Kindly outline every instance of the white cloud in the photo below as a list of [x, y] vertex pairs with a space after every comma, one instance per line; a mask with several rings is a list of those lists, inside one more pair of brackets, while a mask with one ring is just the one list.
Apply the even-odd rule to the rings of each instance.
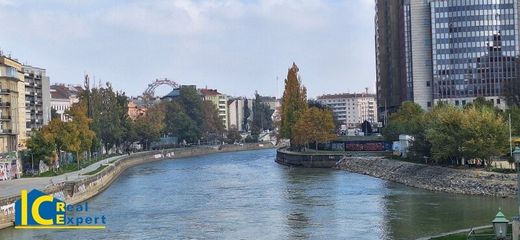
[[[274, 94], [276, 76], [283, 82], [287, 69], [293, 61], [300, 65], [301, 72], [311, 95], [318, 95], [327, 91], [344, 91], [363, 88], [373, 83], [373, 0], [351, 0], [341, 1], [319, 0], [165, 0], [143, 1], [132, 0], [120, 1], [90, 0], [51, 0], [43, 3], [37, 0], [21, 0], [8, 6], [1, 3], [14, 3], [10, 0], [0, 0], [0, 22], [9, 23], [2, 26], [1, 48], [48, 69], [54, 82], [76, 81], [86, 71], [108, 80], [132, 94], [141, 93], [148, 79], [163, 77], [178, 79], [183, 83], [222, 88], [223, 92], [236, 95], [251, 94], [256, 88], [263, 94]], [[342, 90], [336, 86], [345, 86]], [[142, 60], [137, 62], [135, 56]]]

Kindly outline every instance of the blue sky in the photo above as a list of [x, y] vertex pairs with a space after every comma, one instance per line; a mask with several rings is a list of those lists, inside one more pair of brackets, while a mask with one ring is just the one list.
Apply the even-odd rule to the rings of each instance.
[[[98, 81], [111, 81], [114, 87], [134, 96], [142, 93], [150, 82], [157, 78], [167, 77], [181, 84], [195, 84], [199, 87], [218, 88], [220, 92], [235, 96], [252, 96], [255, 90], [264, 95], [281, 95], [286, 74], [293, 61], [299, 66], [301, 77], [310, 97], [328, 93], [363, 91], [366, 86], [373, 92], [375, 85], [374, 34], [373, 20], [374, 12], [373, 0], [326, 1], [322, 0], [267, 0], [263, 1], [213, 0], [184, 1], [174, 0], [121, 1], [91, 0], [50, 0], [46, 1], [0, 0], [0, 49], [25, 63], [47, 69], [51, 82], [82, 83], [83, 74], [87, 72]], [[157, 93], [164, 93], [169, 90], [162, 86]]]

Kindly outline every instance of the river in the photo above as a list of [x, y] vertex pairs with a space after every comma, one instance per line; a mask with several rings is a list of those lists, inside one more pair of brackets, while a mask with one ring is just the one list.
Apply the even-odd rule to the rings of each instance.
[[11, 228], [0, 230], [0, 239], [199, 239], [409, 239], [474, 226], [490, 224], [498, 208], [502, 207], [509, 218], [514, 211], [515, 200], [508, 199], [437, 193], [405, 186], [362, 175], [339, 170], [292, 168], [276, 164], [274, 160], [276, 153], [275, 149], [217, 154], [144, 164], [128, 169], [107, 190], [88, 201], [91, 214], [105, 214], [108, 227], [104, 230], [23, 230]]

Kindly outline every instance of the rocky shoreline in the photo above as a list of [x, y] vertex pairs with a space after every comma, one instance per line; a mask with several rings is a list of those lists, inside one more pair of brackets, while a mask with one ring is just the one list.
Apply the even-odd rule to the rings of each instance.
[[471, 170], [457, 169], [413, 163], [389, 159], [384, 157], [345, 157], [338, 161], [334, 168], [376, 177], [382, 179], [399, 183], [414, 187], [435, 191], [439, 191], [451, 193], [505, 197], [515, 197], [517, 188], [516, 185], [516, 174], [507, 174], [486, 172], [477, 170]]

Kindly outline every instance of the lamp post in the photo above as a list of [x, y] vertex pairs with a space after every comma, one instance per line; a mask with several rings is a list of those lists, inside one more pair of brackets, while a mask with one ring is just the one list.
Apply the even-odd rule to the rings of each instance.
[[498, 212], [495, 217], [496, 218], [492, 221], [495, 234], [497, 239], [505, 239], [507, 235], [507, 226], [509, 222], [501, 211], [500, 208]]
[[[512, 153], [515, 162], [515, 166], [517, 173], [517, 205], [519, 213], [519, 217], [520, 215], [520, 149], [519, 147], [515, 147], [515, 149]], [[518, 216], [513, 218], [513, 240], [518, 240], [520, 235], [520, 216], [519, 218]]]
[[520, 147], [515, 147], [515, 149], [512, 153], [515, 162], [515, 166], [517, 174], [517, 205], [519, 212], [519, 216], [520, 214]]

